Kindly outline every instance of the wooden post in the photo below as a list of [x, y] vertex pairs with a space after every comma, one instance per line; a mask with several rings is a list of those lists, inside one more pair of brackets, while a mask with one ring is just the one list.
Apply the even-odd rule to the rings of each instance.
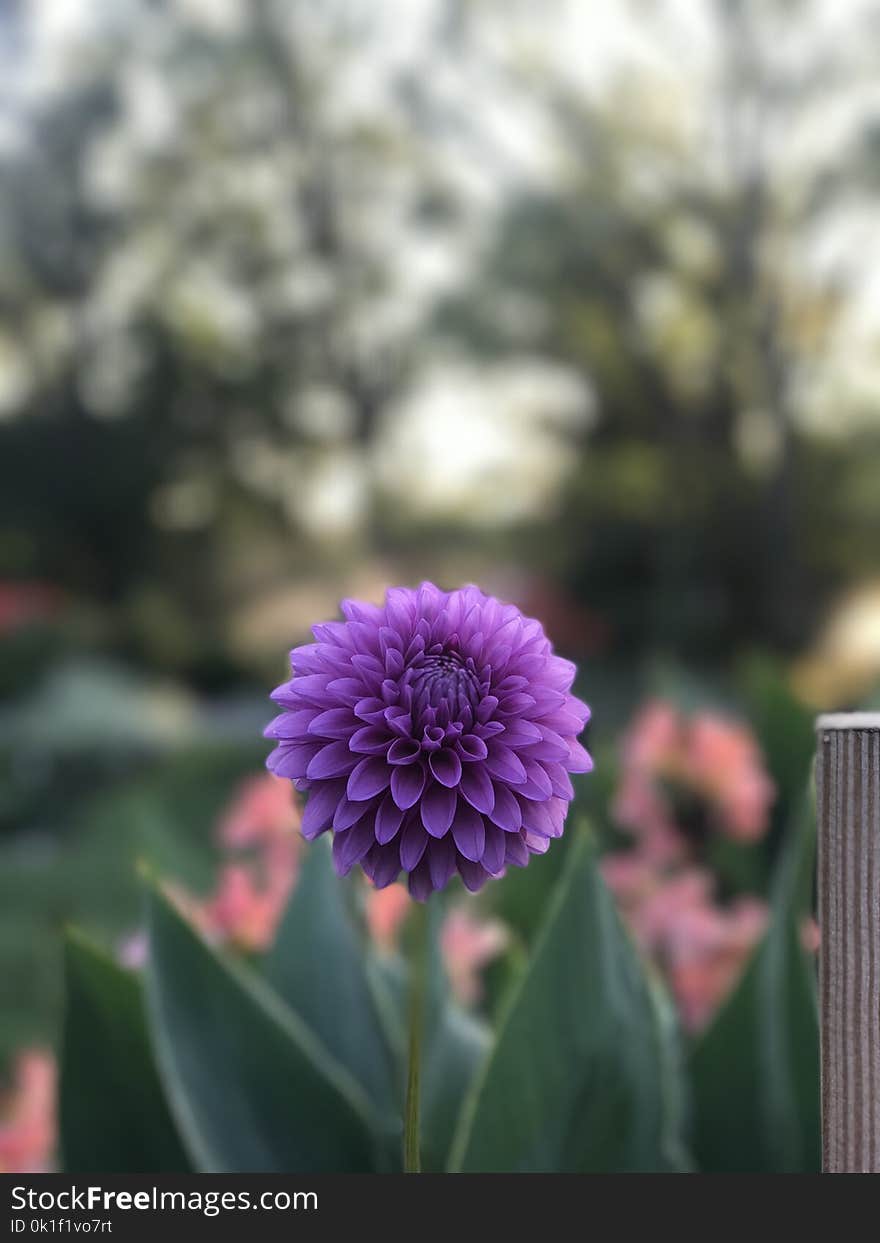
[[880, 1172], [880, 713], [823, 716], [817, 721], [818, 897], [821, 936], [820, 993], [823, 1170], [829, 1173]]

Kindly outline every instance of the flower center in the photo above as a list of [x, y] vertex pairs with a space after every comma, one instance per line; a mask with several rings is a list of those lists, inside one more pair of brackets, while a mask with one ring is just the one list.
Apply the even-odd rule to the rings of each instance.
[[448, 707], [451, 719], [456, 719], [466, 707], [475, 708], [479, 705], [479, 682], [471, 660], [464, 661], [456, 652], [447, 652], [426, 657], [414, 672], [412, 684], [413, 690], [413, 707], [420, 712], [427, 708], [438, 708], [444, 705]]

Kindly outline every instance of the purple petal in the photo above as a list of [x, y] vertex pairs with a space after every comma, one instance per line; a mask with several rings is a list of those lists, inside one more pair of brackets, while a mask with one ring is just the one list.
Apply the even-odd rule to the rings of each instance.
[[403, 810], [410, 808], [419, 800], [425, 785], [425, 772], [420, 764], [395, 767], [391, 775], [391, 792], [397, 806]]
[[560, 762], [565, 762], [569, 754], [569, 744], [563, 739], [559, 733], [545, 725], [540, 725], [542, 740], [529, 748], [529, 755], [541, 760], [548, 760]]
[[333, 827], [336, 832], [343, 832], [363, 817], [367, 805], [361, 801], [352, 801], [344, 793], [337, 803], [333, 819]]
[[565, 766], [569, 772], [582, 773], [588, 773], [592, 771], [594, 766], [591, 756], [577, 740], [573, 740], [569, 745], [569, 757], [565, 762]]
[[505, 865], [506, 849], [505, 845], [507, 834], [493, 824], [487, 823], [485, 827], [485, 845], [480, 861], [485, 870], [495, 876], [502, 871]]
[[349, 737], [356, 723], [354, 715], [350, 708], [335, 708], [320, 713], [314, 717], [309, 727], [309, 732], [315, 735], [332, 739], [345, 739]]
[[427, 860], [423, 860], [410, 874], [408, 880], [409, 891], [413, 898], [419, 901], [426, 901], [431, 896], [435, 887]]
[[391, 588], [386, 594], [385, 611], [389, 626], [398, 633], [406, 636], [407, 641], [412, 630], [415, 618], [417, 593], [405, 588]]
[[538, 803], [534, 802], [523, 805], [523, 825], [526, 830], [543, 836], [556, 838], [562, 835], [567, 804], [560, 800], [552, 799], [546, 802]]
[[295, 711], [286, 711], [275, 718], [263, 731], [263, 736], [270, 739], [280, 739], [297, 740], [307, 733], [315, 714], [312, 708]]
[[493, 810], [495, 799], [495, 794], [492, 781], [484, 765], [480, 764], [469, 764], [464, 767], [459, 788], [465, 799], [477, 810], [488, 815]]
[[486, 838], [483, 816], [467, 803], [462, 801], [458, 805], [452, 824], [452, 833], [457, 849], [467, 859], [477, 863], [482, 857]]
[[391, 730], [396, 734], [405, 738], [410, 738], [412, 727], [412, 718], [410, 713], [404, 708], [400, 706], [392, 706], [384, 710], [384, 719]]
[[326, 702], [327, 697], [334, 698], [353, 707], [364, 695], [364, 683], [358, 678], [337, 678], [327, 683], [326, 693], [319, 702]]
[[392, 794], [388, 792], [383, 799], [376, 813], [375, 834], [377, 842], [383, 845], [391, 841], [398, 831], [404, 818], [404, 813], [395, 803]]
[[563, 708], [566, 704], [566, 696], [561, 692], [545, 686], [543, 687], [533, 687], [533, 697], [535, 701], [535, 708], [530, 715], [537, 717], [549, 716]]
[[522, 809], [518, 800], [506, 785], [500, 782], [495, 784], [495, 801], [493, 810], [489, 813], [491, 820], [503, 830], [509, 832], [515, 832], [519, 830], [522, 824]]
[[366, 697], [361, 699], [354, 705], [353, 712], [356, 717], [369, 723], [374, 723], [383, 719], [387, 706], [383, 700], [377, 697]]
[[267, 767], [278, 776], [290, 779], [302, 778], [306, 776], [309, 765], [322, 748], [320, 743], [280, 745], [267, 758]]
[[321, 668], [321, 658], [318, 645], [309, 643], [292, 649], [289, 654], [290, 665], [295, 674], [302, 675], [319, 672]]
[[467, 889], [471, 892], [475, 892], [482, 888], [490, 876], [479, 863], [474, 863], [459, 855], [457, 862], [457, 867], [460, 875]]
[[515, 692], [525, 690], [528, 685], [528, 678], [517, 675], [510, 675], [506, 677], [494, 687], [495, 693], [500, 696], [506, 695]]
[[421, 745], [413, 738], [397, 738], [391, 745], [387, 753], [388, 762], [395, 765], [407, 765], [416, 761], [421, 753]]
[[[277, 692], [272, 694], [279, 694], [279, 701], [284, 702], [290, 702], [292, 706], [301, 707], [308, 703], [325, 708], [328, 697], [327, 692], [328, 685], [331, 680], [327, 674], [315, 674], [306, 676], [298, 676], [293, 679]], [[280, 695], [282, 688], [287, 698], [281, 700]]]
[[399, 852], [401, 865], [404, 871], [412, 872], [420, 862], [428, 844], [428, 836], [417, 820], [411, 820], [402, 833], [400, 839]]
[[517, 784], [526, 780], [525, 768], [516, 753], [502, 743], [494, 740], [489, 744], [489, 754], [486, 762], [486, 766], [490, 774], [510, 783]]
[[335, 741], [320, 748], [309, 763], [305, 775], [314, 780], [331, 778], [348, 774], [356, 763], [356, 758], [351, 752], [346, 742], [340, 741]]
[[434, 776], [441, 784], [450, 788], [455, 788], [458, 784], [462, 774], [462, 765], [457, 753], [447, 748], [443, 748], [429, 756], [429, 768]]
[[457, 745], [460, 758], [466, 762], [474, 762], [484, 760], [488, 754], [488, 750], [485, 741], [476, 734], [464, 734], [458, 740]]
[[505, 839], [505, 863], [519, 867], [525, 867], [528, 863], [529, 853], [521, 834], [506, 834]]
[[434, 781], [425, 791], [422, 797], [420, 807], [422, 823], [427, 831], [434, 837], [440, 838], [448, 831], [453, 819], [458, 799], [456, 791]]
[[364, 859], [362, 863], [364, 870], [371, 879], [377, 889], [382, 889], [395, 882], [400, 872], [399, 852], [395, 842], [387, 846], [374, 845]]
[[540, 797], [544, 799], [552, 797], [553, 791], [552, 782], [544, 766], [533, 759], [524, 758], [523, 763], [526, 774], [527, 783], [537, 788], [540, 793]]
[[378, 658], [369, 654], [359, 653], [351, 656], [351, 665], [368, 679], [375, 678], [381, 679], [384, 675], [384, 666]]
[[569, 800], [574, 798], [574, 789], [570, 778], [564, 767], [557, 763], [546, 763], [544, 766], [550, 779], [554, 796]]
[[356, 801], [365, 801], [377, 795], [389, 787], [392, 772], [383, 758], [371, 756], [360, 761], [349, 776], [347, 788], [348, 797]]
[[545, 673], [546, 680], [556, 689], [563, 692], [567, 692], [572, 684], [576, 675], [576, 666], [570, 661], [554, 655], [548, 663]]
[[330, 827], [335, 810], [340, 800], [344, 796], [345, 782], [339, 780], [318, 783], [310, 790], [302, 818], [301, 831], [303, 837], [310, 840]]
[[532, 711], [536, 706], [536, 701], [530, 694], [520, 693], [513, 693], [500, 699], [496, 715], [505, 717], [514, 716], [521, 716]]
[[356, 753], [376, 755], [384, 755], [388, 750], [391, 740], [390, 732], [382, 727], [367, 725], [355, 731], [351, 736], [349, 744], [352, 751]]
[[333, 841], [333, 862], [338, 875], [346, 876], [353, 866], [361, 860], [374, 843], [373, 827], [367, 822], [360, 822], [344, 832], [336, 834]]
[[555, 712], [552, 717], [552, 727], [559, 735], [578, 735], [583, 728], [585, 722], [578, 713], [571, 711], [569, 705]]
[[507, 722], [503, 735], [503, 740], [506, 745], [514, 748], [518, 748], [531, 745], [542, 741], [542, 732], [539, 726], [530, 721], [521, 718]]
[[443, 889], [454, 873], [456, 864], [456, 851], [452, 837], [448, 834], [442, 838], [431, 840], [428, 846], [427, 855], [427, 860], [431, 878], [434, 888], [438, 890]]

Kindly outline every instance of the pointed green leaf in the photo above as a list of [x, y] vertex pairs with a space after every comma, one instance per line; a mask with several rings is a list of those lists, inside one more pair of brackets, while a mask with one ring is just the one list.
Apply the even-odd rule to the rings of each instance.
[[376, 1147], [371, 1129], [371, 1111], [364, 1093], [298, 1018], [257, 974], [220, 958], [202, 941], [163, 894], [153, 891], [149, 902], [151, 947], [148, 988], [150, 1014], [160, 1070], [178, 1126], [199, 1169], [205, 1172], [369, 1172], [375, 1168]]
[[66, 943], [66, 993], [60, 1093], [60, 1126], [64, 1168], [71, 1173], [187, 1171], [190, 1167], [166, 1105], [148, 1039], [140, 980], [77, 934], [71, 934]]
[[694, 1097], [694, 1150], [700, 1169], [711, 1172], [817, 1172], [820, 1160], [819, 1043], [815, 972], [801, 944], [801, 922], [809, 910], [815, 840], [815, 817], [811, 801], [793, 827], [791, 842], [783, 857], [775, 889], [770, 928], [737, 987], [695, 1049], [691, 1063]]
[[394, 1117], [398, 1106], [393, 1059], [376, 1010], [374, 995], [367, 978], [364, 945], [345, 901], [346, 886], [334, 873], [328, 842], [319, 839], [307, 849], [298, 882], [266, 965], [266, 975], [273, 988], [289, 1004], [330, 1053], [362, 1087], [379, 1113]]
[[610, 1170], [661, 1170], [676, 1168], [680, 1155], [678, 1088], [671, 1090], [669, 1080], [678, 1073], [665, 1045], [667, 1037], [637, 955], [622, 926], [596, 869], [590, 842], [582, 839], [575, 848], [570, 867], [551, 905], [527, 970], [502, 1019], [496, 1044], [467, 1104], [453, 1150], [452, 1168], [468, 1172], [576, 1172]]
[[425, 1172], [442, 1172], [446, 1168], [451, 1148], [464, 1103], [477, 1073], [488, 1055], [491, 1039], [490, 1031], [482, 1021], [464, 1010], [448, 997], [438, 1024], [427, 1042], [422, 1082], [422, 1161]]

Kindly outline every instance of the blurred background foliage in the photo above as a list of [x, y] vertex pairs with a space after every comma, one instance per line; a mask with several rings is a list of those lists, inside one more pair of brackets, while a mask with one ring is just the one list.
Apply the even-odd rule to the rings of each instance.
[[[578, 796], [605, 848], [628, 844], [614, 809], [622, 732], [645, 699], [747, 720], [778, 793], [759, 843], [717, 842], [711, 861], [724, 902], [741, 892], [767, 899], [789, 826], [803, 810], [815, 710], [875, 704], [880, 673], [880, 290], [872, 263], [880, 182], [880, 6], [873, 0], [620, 0], [600, 8], [550, 0], [538, 7], [509, 0], [327, 0], [0, 0], [0, 1062], [24, 1044], [53, 1042], [60, 1005], [60, 927], [77, 918], [115, 944], [141, 923], [130, 863], [138, 854], [194, 892], [208, 891], [219, 863], [214, 825], [241, 778], [260, 770], [266, 689], [283, 673], [285, 652], [347, 594], [377, 598], [392, 581], [477, 582], [541, 617], [558, 648], [581, 663], [581, 693], [594, 706], [597, 771]], [[515, 973], [567, 853], [561, 847], [498, 885], [492, 904], [515, 936], [486, 974], [486, 1006]]]

